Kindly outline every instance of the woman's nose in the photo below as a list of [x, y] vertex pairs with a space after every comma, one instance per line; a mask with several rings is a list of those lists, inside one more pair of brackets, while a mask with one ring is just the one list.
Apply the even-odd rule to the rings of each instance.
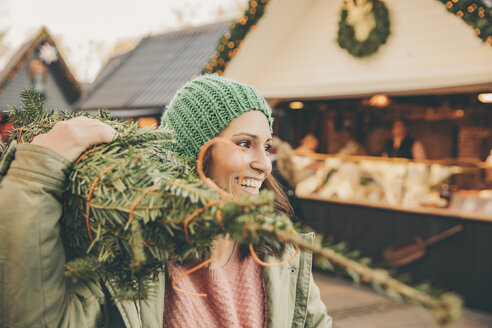
[[263, 149], [260, 149], [256, 151], [255, 150], [252, 160], [250, 164], [252, 168], [263, 173], [267, 176], [271, 173], [272, 168], [272, 164], [267, 152]]

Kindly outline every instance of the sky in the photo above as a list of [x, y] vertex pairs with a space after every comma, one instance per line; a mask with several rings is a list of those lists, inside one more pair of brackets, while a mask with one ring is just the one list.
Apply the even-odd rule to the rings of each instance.
[[77, 78], [82, 82], [90, 82], [94, 79], [104, 63], [114, 51], [116, 45], [123, 49], [128, 49], [143, 37], [189, 26], [195, 26], [220, 21], [234, 19], [240, 16], [246, 7], [247, 0], [83, 0], [0, 0], [0, 70], [24, 42], [33, 37], [42, 26], [46, 26], [55, 38], [64, 58]]

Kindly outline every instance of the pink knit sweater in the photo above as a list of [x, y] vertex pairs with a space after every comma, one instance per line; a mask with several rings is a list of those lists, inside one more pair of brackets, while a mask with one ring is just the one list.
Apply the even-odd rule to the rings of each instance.
[[[237, 245], [225, 267], [215, 269], [203, 268], [179, 280], [176, 285], [183, 290], [199, 293], [206, 293], [207, 297], [192, 296], [176, 291], [170, 285], [165, 289], [164, 328], [217, 327], [225, 327], [230, 328], [243, 327], [260, 328], [264, 326], [265, 298], [263, 287], [262, 268], [249, 256], [241, 263]], [[167, 266], [172, 280], [192, 266], [180, 266], [175, 263], [169, 262]]]

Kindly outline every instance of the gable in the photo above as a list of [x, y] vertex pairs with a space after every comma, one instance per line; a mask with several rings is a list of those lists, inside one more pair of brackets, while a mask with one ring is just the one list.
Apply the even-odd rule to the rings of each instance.
[[7, 111], [7, 105], [19, 106], [19, 95], [26, 88], [28, 88], [35, 84], [35, 74], [39, 74], [38, 79], [42, 84], [45, 92], [46, 98], [45, 103], [48, 107], [57, 108], [62, 108], [68, 110], [73, 102], [80, 97], [82, 90], [80, 86], [69, 69], [57, 48], [56, 44], [46, 29], [42, 28], [38, 34], [31, 40], [22, 45], [0, 74], [0, 111]]
[[248, 33], [238, 53], [231, 61], [225, 71], [224, 76], [252, 84], [268, 98], [318, 98], [363, 96], [383, 92], [391, 94], [413, 94], [427, 92], [432, 89], [442, 92], [460, 89], [475, 90], [492, 90], [492, 47], [475, 36], [475, 32], [458, 17], [449, 13], [444, 5], [438, 1], [420, 0], [399, 0], [385, 1], [390, 14], [391, 33], [386, 43], [372, 56], [364, 58], [355, 58], [337, 45], [338, 24], [343, 1], [325, 1], [305, 0], [301, 2], [293, 0], [275, 0], [268, 4], [263, 17], [252, 31]]

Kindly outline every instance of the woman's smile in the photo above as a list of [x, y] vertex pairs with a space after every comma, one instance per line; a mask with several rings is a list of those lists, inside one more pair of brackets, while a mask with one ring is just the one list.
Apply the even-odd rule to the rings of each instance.
[[[240, 188], [241, 192], [245, 192], [253, 195], [257, 195], [263, 182], [263, 179], [244, 177], [241, 182]], [[239, 177], [236, 177], [234, 180], [237, 186], [239, 183]]]

